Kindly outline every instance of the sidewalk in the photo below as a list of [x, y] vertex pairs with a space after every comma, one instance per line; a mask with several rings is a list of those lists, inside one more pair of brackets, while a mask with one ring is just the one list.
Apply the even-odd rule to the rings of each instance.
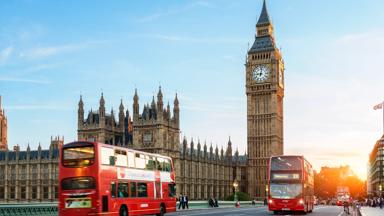
[[360, 211], [362, 215], [363, 216], [383, 216], [384, 214], [384, 208], [382, 209], [381, 209], [378, 207], [375, 208], [371, 207], [362, 207]]

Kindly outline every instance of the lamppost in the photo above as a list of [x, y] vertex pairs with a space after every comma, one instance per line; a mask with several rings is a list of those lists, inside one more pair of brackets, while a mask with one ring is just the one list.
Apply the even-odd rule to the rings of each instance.
[[383, 196], [382, 195], [382, 186], [380, 182], [379, 189], [379, 197]]
[[234, 190], [235, 188], [234, 196], [234, 200], [235, 202], [238, 201], [237, 193], [238, 183], [236, 179], [233, 184]]

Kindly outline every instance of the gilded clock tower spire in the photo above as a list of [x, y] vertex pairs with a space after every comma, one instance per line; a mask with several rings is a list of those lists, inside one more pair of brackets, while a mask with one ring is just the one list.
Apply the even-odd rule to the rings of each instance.
[[284, 86], [284, 64], [281, 53], [276, 46], [273, 32], [274, 30], [271, 20], [269, 16], [265, 0], [264, 0], [261, 13], [256, 25], [256, 34], [254, 43], [247, 53], [246, 72], [247, 117], [247, 136], [248, 158], [248, 193], [252, 198], [261, 199], [266, 198], [267, 174], [268, 160], [273, 155], [283, 155], [283, 108]]

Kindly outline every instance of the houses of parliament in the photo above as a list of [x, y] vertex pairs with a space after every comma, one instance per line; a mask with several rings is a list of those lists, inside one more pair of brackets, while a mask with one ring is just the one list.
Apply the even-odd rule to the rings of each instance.
[[[173, 158], [176, 174], [177, 194], [187, 194], [191, 200], [205, 200], [212, 196], [221, 200], [233, 193], [233, 184], [236, 180], [239, 184], [238, 190], [249, 194], [251, 198], [262, 199], [266, 198], [267, 172], [267, 162], [271, 155], [283, 155], [283, 108], [284, 86], [284, 64], [281, 53], [276, 47], [273, 27], [264, 1], [261, 13], [257, 21], [255, 39], [253, 45], [247, 52], [244, 75], [246, 82], [245, 88], [247, 100], [247, 154], [241, 155], [232, 148], [232, 143], [230, 137], [225, 147], [213, 146], [199, 140], [180, 138], [180, 104], [176, 94], [172, 106], [164, 104], [162, 88], [160, 88], [150, 103], [140, 107], [139, 93], [136, 89], [133, 95], [132, 112], [125, 108], [122, 100], [116, 114], [113, 109], [108, 113], [105, 107], [106, 101], [102, 93], [99, 100], [99, 108], [85, 112], [85, 105], [81, 95], [78, 105], [77, 139], [101, 142], [169, 156]], [[22, 151], [17, 147], [12, 151], [8, 150], [6, 140], [6, 118], [2, 111], [0, 117], [1, 126], [0, 159], [0, 202], [6, 201], [54, 200], [57, 196], [57, 176], [58, 150], [63, 143], [63, 139], [58, 137], [51, 140], [50, 150], [43, 150], [31, 151], [28, 146], [27, 151]]]

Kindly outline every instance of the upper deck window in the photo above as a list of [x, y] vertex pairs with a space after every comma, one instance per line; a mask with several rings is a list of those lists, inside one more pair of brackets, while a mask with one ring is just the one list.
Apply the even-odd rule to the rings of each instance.
[[271, 170], [275, 171], [278, 170], [280, 171], [285, 170], [301, 170], [302, 168], [302, 164], [301, 166], [302, 160], [300, 157], [292, 156], [294, 157], [273, 157], [271, 160]]
[[95, 155], [95, 150], [93, 145], [89, 146], [84, 146], [64, 147], [63, 150], [63, 165], [69, 167], [83, 167], [92, 165], [94, 163]]

